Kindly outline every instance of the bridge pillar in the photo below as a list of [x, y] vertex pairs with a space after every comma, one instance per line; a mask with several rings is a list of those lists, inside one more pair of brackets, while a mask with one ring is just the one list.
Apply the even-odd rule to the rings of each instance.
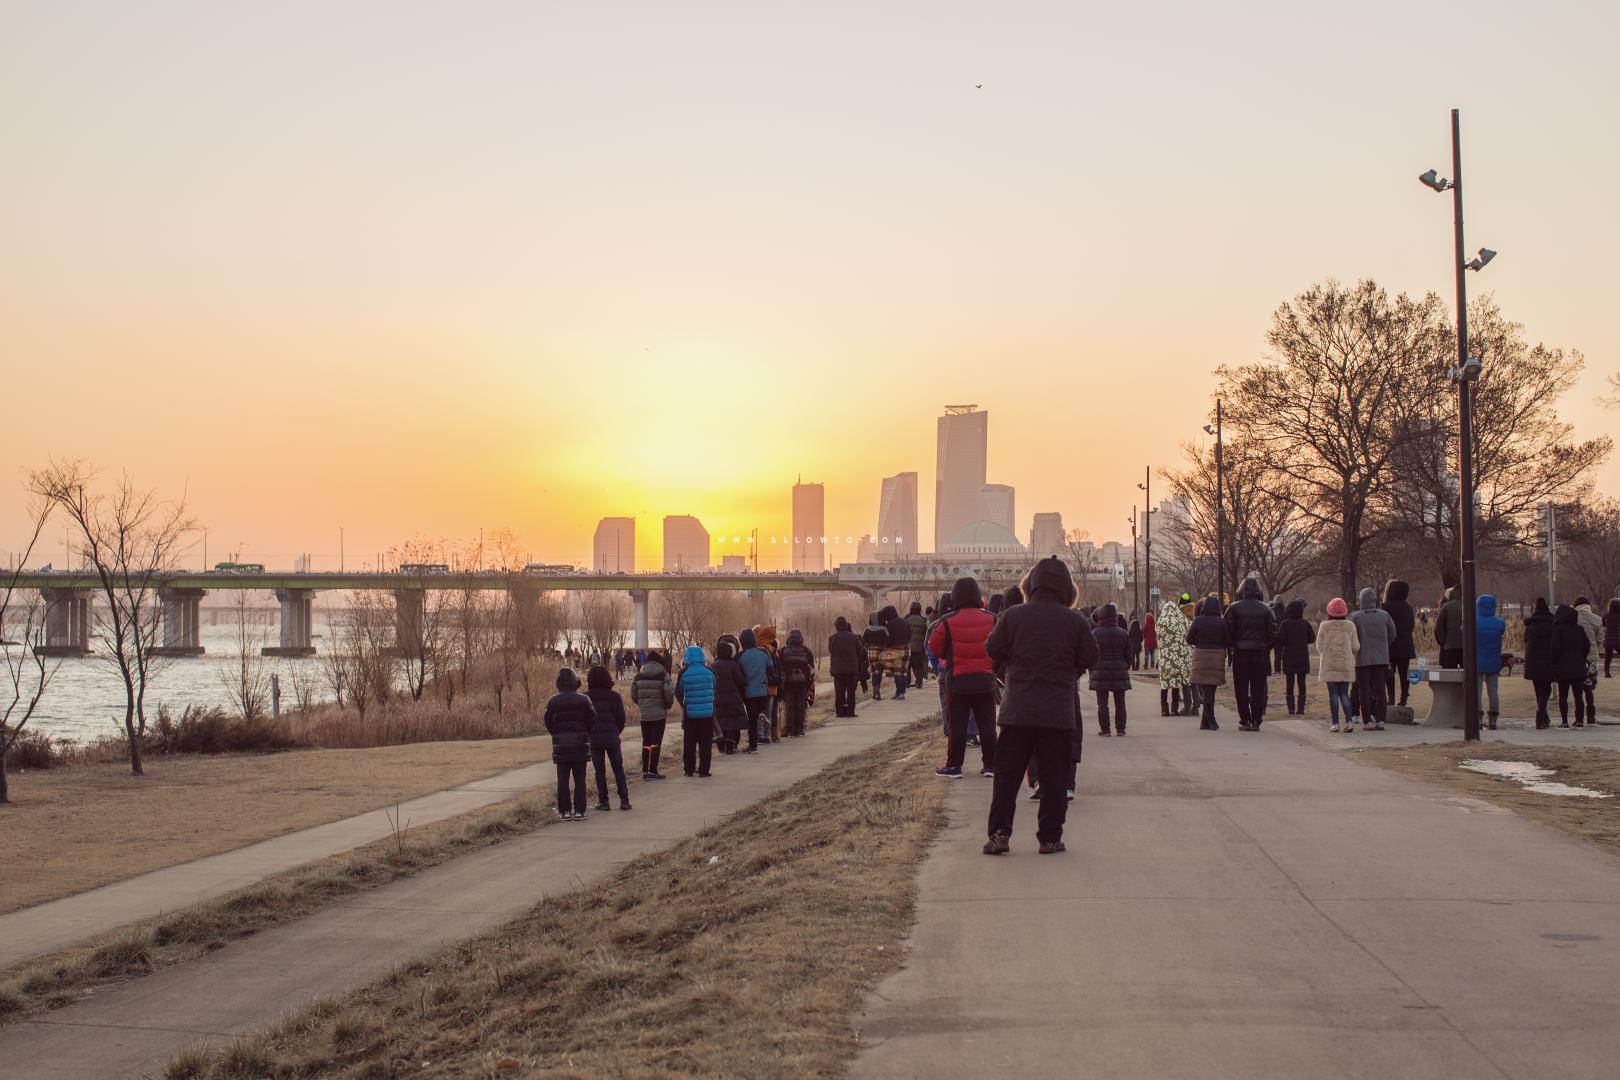
[[45, 642], [34, 650], [40, 655], [56, 657], [85, 656], [89, 651], [88, 643], [91, 599], [89, 593], [80, 589], [49, 588], [40, 590], [45, 603]]
[[152, 650], [153, 656], [201, 656], [205, 651], [200, 642], [200, 605], [206, 590], [159, 588], [158, 594], [161, 610], [162, 645]]
[[632, 600], [634, 620], [634, 649], [645, 652], [649, 647], [649, 627], [648, 612], [649, 590], [629, 590], [629, 595]]
[[274, 594], [280, 603], [280, 645], [262, 648], [262, 655], [277, 657], [312, 657], [316, 651], [312, 643], [312, 600], [314, 589], [277, 589]]
[[395, 609], [395, 649], [400, 656], [415, 656], [420, 651], [422, 622], [425, 602], [425, 589], [394, 589]]

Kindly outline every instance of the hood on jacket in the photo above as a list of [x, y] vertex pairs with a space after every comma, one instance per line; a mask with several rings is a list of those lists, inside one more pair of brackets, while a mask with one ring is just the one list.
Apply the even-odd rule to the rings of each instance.
[[913, 601], [910, 605], [909, 610], [909, 614], [922, 614], [922, 604], [918, 601]]
[[757, 644], [763, 647], [775, 646], [776, 641], [776, 630], [773, 624], [757, 624], [753, 629]]
[[734, 659], [738, 653], [737, 643], [728, 635], [724, 635], [717, 641], [715, 653], [717, 658]]
[[751, 628], [745, 628], [740, 632], [739, 639], [742, 650], [746, 650], [758, 646], [757, 638]]
[[957, 609], [970, 608], [982, 608], [984, 604], [982, 593], [976, 580], [971, 577], [958, 578], [953, 585], [950, 595], [950, 602], [953, 608]]
[[1198, 614], [1206, 616], [1221, 617], [1221, 607], [1219, 598], [1212, 595], [1205, 598], [1201, 603], [1198, 609]]
[[1554, 613], [1553, 620], [1555, 624], [1578, 624], [1578, 614], [1572, 606], [1565, 604], [1559, 604]]
[[794, 628], [789, 630], [787, 638], [787, 644], [792, 645], [803, 645], [804, 641], [804, 636], [802, 630]]
[[1119, 625], [1118, 610], [1114, 604], [1109, 603], [1102, 606], [1097, 613], [1097, 625], [1104, 627], [1114, 627]]
[[1258, 600], [1263, 599], [1263, 593], [1259, 580], [1251, 575], [1245, 578], [1239, 587], [1238, 594], [1239, 599], [1249, 599]]
[[1406, 581], [1399, 579], [1391, 579], [1386, 582], [1383, 593], [1383, 597], [1386, 604], [1393, 601], [1404, 601], [1408, 599], [1410, 588]]
[[1328, 604], [1326, 609], [1330, 618], [1341, 619], [1346, 617], [1348, 613], [1348, 606], [1342, 598], [1334, 597]]
[[941, 595], [936, 608], [936, 617], [941, 617], [954, 609], [954, 603], [951, 592], [944, 592]]
[[662, 664], [654, 660], [648, 660], [641, 667], [638, 672], [639, 677], [651, 680], [663, 678], [667, 673]]
[[595, 665], [588, 670], [586, 680], [587, 689], [611, 689], [615, 683], [612, 675], [605, 666]]
[[1003, 610], [1005, 603], [1005, 598], [1003, 594], [998, 592], [991, 595], [986, 605], [986, 610], [993, 614], [998, 614]]
[[580, 681], [576, 673], [570, 667], [564, 667], [557, 673], [555, 684], [558, 691], [563, 692], [575, 691], [581, 686]]
[[1533, 618], [1550, 620], [1553, 617], [1546, 598], [1537, 596], [1535, 600], [1531, 614], [1526, 620]]
[[1497, 606], [1497, 598], [1490, 594], [1482, 594], [1476, 598], [1476, 617], [1495, 617]]
[[704, 652], [701, 646], [694, 644], [686, 647], [683, 656], [683, 662], [687, 667], [701, 666], [705, 663]]
[[898, 612], [896, 607], [892, 605], [887, 605], [878, 612], [882, 623], [886, 625], [899, 617]]
[[1610, 600], [1608, 607], [1608, 612], [1611, 614], [1620, 615], [1620, 598], [1614, 598]]
[[1072, 607], [1078, 595], [1071, 573], [1062, 560], [1056, 556], [1051, 556], [1038, 561], [1025, 576], [1021, 584], [1022, 592], [1028, 600], [1034, 600], [1042, 591], [1067, 607]]
[[1358, 595], [1358, 607], [1362, 610], [1375, 610], [1378, 606], [1378, 597], [1376, 591], [1371, 586], [1361, 589]]
[[1447, 602], [1457, 598], [1457, 588], [1455, 586], [1444, 589], [1442, 601]]
[[1004, 609], [1013, 607], [1024, 602], [1025, 598], [1023, 592], [1019, 586], [1015, 585], [1008, 588], [1004, 594]]
[[851, 627], [847, 619], [842, 616], [838, 616], [835, 620], [834, 629], [838, 632], [851, 632]]
[[1305, 603], [1303, 599], [1295, 599], [1288, 604], [1285, 613], [1285, 617], [1298, 619], [1303, 618], [1305, 609]]

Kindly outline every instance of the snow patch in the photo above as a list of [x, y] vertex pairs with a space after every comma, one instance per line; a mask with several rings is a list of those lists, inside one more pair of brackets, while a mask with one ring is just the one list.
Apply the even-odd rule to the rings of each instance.
[[1496, 778], [1517, 782], [1528, 790], [1544, 794], [1573, 797], [1598, 798], [1611, 798], [1610, 794], [1583, 787], [1553, 782], [1546, 779], [1555, 775], [1555, 770], [1536, 765], [1530, 762], [1475, 759], [1465, 759], [1460, 762], [1460, 767]]

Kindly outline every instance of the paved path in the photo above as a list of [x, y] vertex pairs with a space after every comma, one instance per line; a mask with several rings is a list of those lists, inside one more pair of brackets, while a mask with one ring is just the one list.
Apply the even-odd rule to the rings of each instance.
[[759, 755], [719, 758], [711, 780], [673, 779], [635, 789], [635, 811], [594, 814], [583, 824], [555, 824], [414, 875], [323, 910], [305, 919], [249, 937], [198, 961], [117, 986], [84, 1002], [0, 1029], [0, 1072], [9, 1080], [155, 1076], [176, 1052], [206, 1037], [228, 1037], [273, 1020], [319, 996], [340, 993], [376, 979], [402, 961], [501, 925], [541, 900], [607, 874], [640, 855], [669, 846], [737, 810], [813, 774], [843, 755], [871, 748], [911, 720], [938, 710], [937, 694], [931, 685], [902, 702], [861, 703], [859, 719], [833, 721], [803, 738], [763, 749]]
[[1260, 734], [1240, 733], [1229, 715], [1218, 733], [1198, 732], [1195, 720], [1158, 717], [1156, 694], [1142, 688], [1131, 693], [1131, 734], [1124, 740], [1087, 737], [1080, 796], [1070, 812], [1067, 854], [1045, 858], [1034, 853], [1034, 803], [1020, 802], [1013, 854], [997, 860], [981, 855], [990, 782], [973, 778], [950, 787], [951, 823], [921, 870], [919, 915], [906, 968], [879, 986], [862, 1021], [865, 1048], [852, 1073], [858, 1078], [1070, 1075], [1168, 1080], [1347, 1077], [1393, 1080], [1615, 1077], [1620, 1060], [1620, 859], [1485, 803], [1326, 752], [1298, 719], [1269, 723]]

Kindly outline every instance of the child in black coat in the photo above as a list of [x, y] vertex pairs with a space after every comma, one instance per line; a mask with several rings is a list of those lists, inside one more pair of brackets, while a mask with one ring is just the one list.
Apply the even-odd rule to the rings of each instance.
[[621, 738], [627, 720], [621, 695], [613, 688], [613, 678], [605, 666], [594, 666], [588, 670], [586, 696], [591, 700], [595, 713], [590, 738], [590, 748], [595, 774], [598, 798], [597, 811], [609, 811], [606, 766], [611, 763], [621, 810], [630, 810], [626, 776], [622, 759]]
[[591, 700], [579, 691], [580, 681], [572, 669], [564, 667], [555, 678], [558, 692], [549, 699], [545, 708], [543, 723], [552, 740], [552, 757], [557, 769], [558, 814], [564, 820], [584, 820], [586, 805], [586, 767], [590, 754], [591, 733], [596, 713]]

